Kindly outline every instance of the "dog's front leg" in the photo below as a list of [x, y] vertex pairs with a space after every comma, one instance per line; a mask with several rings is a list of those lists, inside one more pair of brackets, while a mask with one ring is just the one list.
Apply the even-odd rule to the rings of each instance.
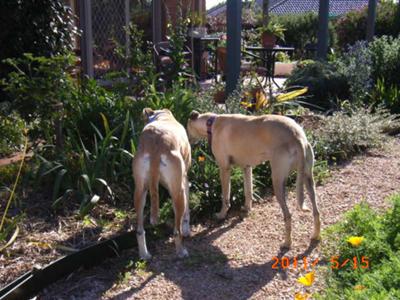
[[220, 177], [222, 189], [222, 206], [220, 212], [216, 214], [217, 219], [223, 219], [225, 218], [230, 207], [230, 178], [231, 168], [229, 167], [220, 167]]
[[245, 203], [244, 207], [241, 209], [247, 212], [249, 212], [251, 210], [252, 206], [253, 186], [252, 181], [252, 167], [248, 166], [244, 168], [243, 167], [244, 181]]

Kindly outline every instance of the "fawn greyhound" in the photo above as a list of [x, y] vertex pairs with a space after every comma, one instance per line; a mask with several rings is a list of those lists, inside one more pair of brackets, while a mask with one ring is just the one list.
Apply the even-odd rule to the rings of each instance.
[[220, 219], [225, 218], [230, 205], [230, 170], [232, 165], [236, 165], [242, 168], [244, 176], [245, 203], [244, 208], [247, 212], [252, 208], [252, 168], [265, 161], [270, 161], [274, 193], [282, 209], [285, 223], [285, 241], [283, 246], [289, 248], [291, 244], [291, 216], [285, 198], [285, 187], [290, 171], [297, 168], [297, 177], [296, 182], [298, 207], [302, 210], [309, 210], [305, 204], [303, 186], [305, 184], [312, 204], [314, 221], [314, 231], [311, 239], [319, 239], [320, 233], [320, 215], [318, 210], [313, 173], [314, 156], [312, 148], [308, 141], [302, 128], [293, 120], [287, 117], [275, 115], [249, 116], [237, 114], [230, 114], [218, 115], [211, 113], [201, 114], [193, 110], [188, 121], [187, 128], [190, 142], [195, 142], [200, 139], [207, 138], [220, 170], [220, 176], [222, 188], [222, 208], [216, 216]]
[[189, 191], [187, 174], [191, 161], [191, 149], [185, 129], [180, 123], [178, 123], [170, 111], [166, 109], [154, 111], [148, 107], [143, 110], [143, 116], [147, 123], [142, 132], [140, 137], [138, 149], [132, 164], [135, 184], [134, 201], [137, 218], [137, 228], [136, 232], [140, 258], [148, 260], [151, 256], [147, 249], [144, 229], [143, 224], [143, 211], [146, 200], [147, 191], [150, 190], [151, 206], [151, 212], [150, 221], [152, 225], [158, 223], [159, 213], [159, 199], [158, 188], [159, 182], [168, 190], [173, 202], [173, 206], [175, 215], [174, 236], [177, 254], [180, 258], [188, 255], [187, 250], [183, 246], [181, 237], [190, 235], [188, 195]]

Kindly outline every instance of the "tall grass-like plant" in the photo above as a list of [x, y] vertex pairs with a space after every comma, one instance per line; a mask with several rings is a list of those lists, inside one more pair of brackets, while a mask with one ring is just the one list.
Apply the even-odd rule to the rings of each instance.
[[82, 216], [88, 213], [96, 204], [99, 200], [107, 198], [114, 200], [115, 194], [112, 188], [112, 183], [121, 182], [127, 178], [130, 178], [130, 161], [135, 150], [134, 142], [131, 138], [131, 151], [127, 151], [124, 146], [129, 138], [130, 122], [129, 111], [122, 126], [118, 126], [111, 130], [106, 116], [102, 115], [103, 123], [105, 134], [102, 133], [96, 126], [92, 124], [94, 134], [93, 136], [93, 148], [87, 147], [80, 137], [79, 132], [68, 134], [70, 141], [71, 152], [67, 153], [59, 159], [50, 161], [41, 155], [37, 154], [37, 156], [41, 162], [37, 176], [43, 180], [50, 176], [54, 178], [52, 195], [53, 207], [57, 207], [63, 201], [70, 199], [78, 199], [80, 204], [79, 212]]

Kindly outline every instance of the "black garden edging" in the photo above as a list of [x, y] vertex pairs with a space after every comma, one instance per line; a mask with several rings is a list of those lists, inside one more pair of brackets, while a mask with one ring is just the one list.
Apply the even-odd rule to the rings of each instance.
[[41, 269], [35, 269], [23, 275], [0, 290], [0, 300], [28, 299], [34, 296], [44, 288], [81, 267], [89, 268], [100, 263], [107, 258], [114, 257], [120, 254], [121, 251], [131, 248], [137, 245], [135, 231], [131, 231], [115, 237], [85, 248], [75, 253], [60, 258]]

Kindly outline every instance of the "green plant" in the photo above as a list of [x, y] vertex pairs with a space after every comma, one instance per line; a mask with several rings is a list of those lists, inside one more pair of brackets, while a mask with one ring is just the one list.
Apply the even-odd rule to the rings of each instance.
[[[400, 195], [393, 195], [390, 199], [394, 206], [383, 214], [378, 214], [364, 202], [355, 206], [351, 211], [347, 212], [343, 220], [327, 229], [324, 233], [326, 242], [323, 248], [324, 256], [330, 257], [329, 271], [325, 273], [328, 288], [316, 299], [397, 299], [400, 295], [400, 266], [398, 237], [400, 233], [398, 225], [400, 202]], [[335, 268], [335, 263], [332, 258], [342, 261], [350, 257], [351, 263], [339, 268]], [[348, 241], [351, 236], [360, 236], [361, 244], [351, 245]], [[354, 258], [357, 258], [357, 268], [353, 262]]]
[[[335, 25], [338, 39], [338, 45], [340, 48], [344, 48], [355, 43], [357, 41], [365, 39], [366, 28], [368, 11], [366, 6], [364, 9], [351, 11], [338, 19]], [[391, 1], [380, 1], [377, 8], [376, 28], [375, 32], [376, 36], [389, 35], [396, 37], [400, 32], [400, 27], [397, 20], [399, 12], [399, 6]]]
[[74, 132], [70, 131], [68, 135], [69, 151], [57, 159], [48, 160], [43, 155], [35, 154], [41, 163], [37, 172], [37, 176], [41, 181], [48, 180], [53, 183], [52, 199], [54, 208], [58, 207], [62, 202], [68, 199], [78, 199], [80, 203], [79, 211], [81, 216], [86, 215], [96, 204], [99, 200], [108, 198], [114, 200], [115, 194], [111, 187], [113, 182], [117, 182], [121, 183], [126, 180], [130, 180], [130, 161], [135, 150], [135, 147], [131, 139], [131, 151], [127, 151], [124, 147], [129, 136], [128, 134], [131, 129], [129, 112], [127, 112], [124, 123], [110, 130], [108, 121], [104, 115], [102, 115], [103, 123], [105, 134], [103, 135], [99, 129], [92, 124], [93, 132], [93, 143], [91, 148], [87, 147], [80, 137], [79, 132]]
[[[73, 41], [78, 32], [74, 22], [72, 13], [62, 0], [26, 0], [22, 1], [2, 1], [0, 5], [0, 28], [8, 28], [0, 32], [0, 44], [5, 46], [0, 47], [0, 80], [7, 77], [7, 74], [14, 70], [2, 61], [5, 59], [22, 57], [24, 53], [32, 53], [32, 55], [38, 57], [43, 56], [47, 57], [65, 54], [74, 49]], [[13, 98], [3, 92], [3, 87], [0, 86], [0, 102], [5, 100], [9, 101]]]
[[74, 88], [74, 84], [68, 72], [74, 61], [74, 57], [70, 54], [48, 58], [44, 57], [36, 57], [31, 54], [24, 54], [22, 58], [4, 60], [4, 61], [15, 70], [9, 73], [7, 78], [1, 82], [5, 91], [14, 99], [11, 103], [11, 109], [15, 109], [27, 122], [38, 121], [38, 125], [34, 129], [47, 136], [52, 136], [53, 120], [60, 117], [59, 112], [54, 108], [60, 103], [67, 105], [71, 95], [70, 92]]
[[370, 102], [374, 107], [381, 105], [388, 108], [393, 113], [400, 113], [400, 90], [398, 86], [394, 84], [392, 85], [387, 85], [384, 79], [378, 79], [377, 83], [369, 96], [370, 98]]
[[18, 114], [14, 112], [8, 115], [3, 115], [0, 111], [0, 131], [2, 134], [2, 138], [0, 141], [0, 158], [6, 156], [15, 152], [21, 149], [23, 142], [23, 129], [25, 128], [25, 124]]
[[328, 110], [337, 107], [339, 98], [340, 100], [348, 99], [349, 93], [349, 86], [346, 77], [338, 71], [336, 67], [331, 64], [317, 61], [313, 61], [307, 60], [307, 63], [299, 64], [299, 65], [285, 83], [286, 87], [297, 86], [304, 86], [308, 87], [308, 92], [305, 96], [309, 96], [304, 101], [310, 104], [310, 107]]
[[323, 121], [318, 129], [309, 137], [314, 147], [315, 154], [318, 160], [326, 160], [330, 162], [335, 162], [350, 158], [354, 155], [374, 147], [379, 147], [383, 145], [387, 139], [386, 135], [382, 133], [392, 127], [399, 126], [399, 122], [394, 115], [391, 115], [387, 110], [379, 108], [373, 113], [371, 109], [361, 108], [357, 108], [346, 111], [337, 112], [330, 116], [323, 117]]
[[268, 33], [275, 36], [276, 37], [283, 41], [285, 40], [285, 27], [281, 24], [277, 22], [273, 22], [271, 21], [257, 28], [260, 34], [264, 33]]

